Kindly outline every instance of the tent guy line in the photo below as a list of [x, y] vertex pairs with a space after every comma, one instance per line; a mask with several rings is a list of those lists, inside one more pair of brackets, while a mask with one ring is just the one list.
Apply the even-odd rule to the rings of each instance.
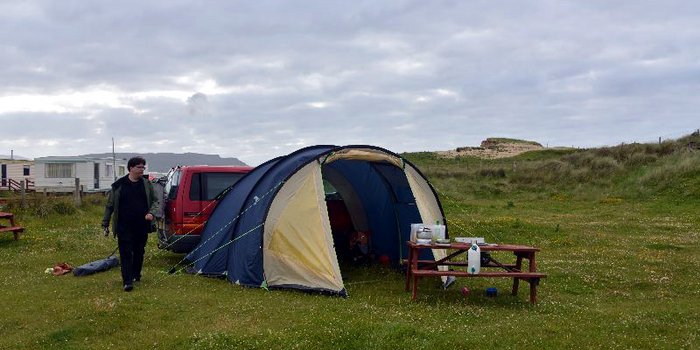
[[[166, 278], [171, 275], [181, 272], [187, 268], [195, 265], [196, 263], [212, 254], [216, 253], [218, 250], [222, 249], [235, 242], [252, 232], [265, 225], [261, 223], [256, 226], [245, 232], [239, 236], [231, 240], [215, 249], [209, 253], [203, 256], [198, 259], [187, 264], [179, 269], [176, 270], [176, 267], [186, 259], [182, 260], [173, 266], [164, 277], [156, 281], [155, 285], [159, 284]], [[196, 271], [198, 275], [203, 273], [200, 271]]]
[[[195, 252], [204, 244], [218, 235], [225, 230], [225, 229], [236, 221], [250, 209], [259, 203], [260, 199], [266, 197], [273, 191], [277, 188], [283, 185], [284, 181], [280, 181], [277, 185], [272, 188], [267, 192], [260, 197], [254, 196], [256, 199], [253, 203], [231, 220], [224, 225], [219, 228], [212, 236], [205, 240], [203, 244], [198, 245], [191, 253]], [[187, 260], [188, 254], [177, 263], [168, 270], [169, 274], [175, 273], [175, 269], [182, 263]], [[222, 248], [222, 246], [215, 250], [189, 264], [187, 264], [181, 269], [176, 271], [178, 272], [185, 268], [189, 267], [198, 261], [204, 258]], [[179, 240], [185, 236], [193, 232], [195, 230], [192, 230], [178, 239]], [[223, 245], [229, 245], [233, 240]], [[199, 212], [201, 214], [206, 208]], [[230, 188], [225, 191], [225, 192], [229, 192]], [[238, 236], [235, 240], [243, 236]], [[216, 202], [212, 202], [211, 204]]]
[[[206, 222], [202, 223], [200, 223], [196, 226], [191, 229], [186, 233], [182, 235], [175, 240], [164, 247], [163, 246], [162, 251], [166, 251], [181, 240], [188, 236], [196, 230], [204, 225]], [[216, 201], [212, 201], [200, 211], [193, 216], [193, 219], [198, 217], [202, 215], [202, 213], [206, 212], [207, 209], [216, 203]]]

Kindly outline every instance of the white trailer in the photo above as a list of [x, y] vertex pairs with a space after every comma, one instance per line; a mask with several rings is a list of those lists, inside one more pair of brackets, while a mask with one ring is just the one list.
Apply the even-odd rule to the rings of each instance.
[[127, 161], [123, 159], [80, 157], [49, 156], [51, 157], [42, 157], [34, 159], [36, 172], [35, 175], [35, 185], [36, 191], [57, 192], [74, 192], [76, 177], [79, 181], [80, 189], [83, 192], [101, 192], [108, 191], [116, 178], [123, 176], [127, 173]]

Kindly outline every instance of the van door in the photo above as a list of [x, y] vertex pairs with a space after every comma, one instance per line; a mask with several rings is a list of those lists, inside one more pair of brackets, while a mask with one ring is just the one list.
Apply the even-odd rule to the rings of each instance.
[[190, 178], [188, 198], [185, 202], [183, 215], [184, 223], [189, 224], [189, 227], [195, 227], [191, 233], [196, 234], [201, 233], [203, 227], [214, 208], [216, 204], [215, 200], [221, 193], [234, 184], [245, 175], [244, 173], [224, 172], [195, 172]]

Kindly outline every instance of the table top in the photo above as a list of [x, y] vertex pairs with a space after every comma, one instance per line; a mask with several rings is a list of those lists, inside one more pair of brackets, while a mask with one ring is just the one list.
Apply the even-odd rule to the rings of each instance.
[[11, 213], [4, 212], [0, 212], [0, 218], [9, 218], [13, 217], [13, 214]]
[[[478, 245], [481, 251], [502, 251], [525, 252], [536, 252], [540, 250], [539, 248], [529, 246], [508, 244], [486, 244], [482, 245]], [[472, 245], [467, 243], [453, 242], [446, 244], [439, 244], [435, 243], [427, 244], [420, 244], [410, 241], [408, 243], [409, 247], [419, 248], [442, 249], [449, 249], [468, 250]]]

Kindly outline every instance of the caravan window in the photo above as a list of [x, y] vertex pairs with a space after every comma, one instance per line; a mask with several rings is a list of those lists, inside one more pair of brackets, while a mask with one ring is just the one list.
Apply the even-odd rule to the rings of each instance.
[[246, 174], [238, 173], [195, 173], [192, 177], [192, 183], [190, 189], [190, 200], [195, 200], [199, 201], [204, 200], [213, 200], [226, 189], [237, 182], [241, 178]]
[[73, 163], [45, 163], [45, 178], [74, 178], [73, 171]]
[[110, 177], [116, 174], [113, 173], [113, 165], [111, 164], [105, 164], [105, 175]]
[[30, 174], [30, 165], [26, 165], [26, 163], [23, 167], [23, 176], [29, 176]]

